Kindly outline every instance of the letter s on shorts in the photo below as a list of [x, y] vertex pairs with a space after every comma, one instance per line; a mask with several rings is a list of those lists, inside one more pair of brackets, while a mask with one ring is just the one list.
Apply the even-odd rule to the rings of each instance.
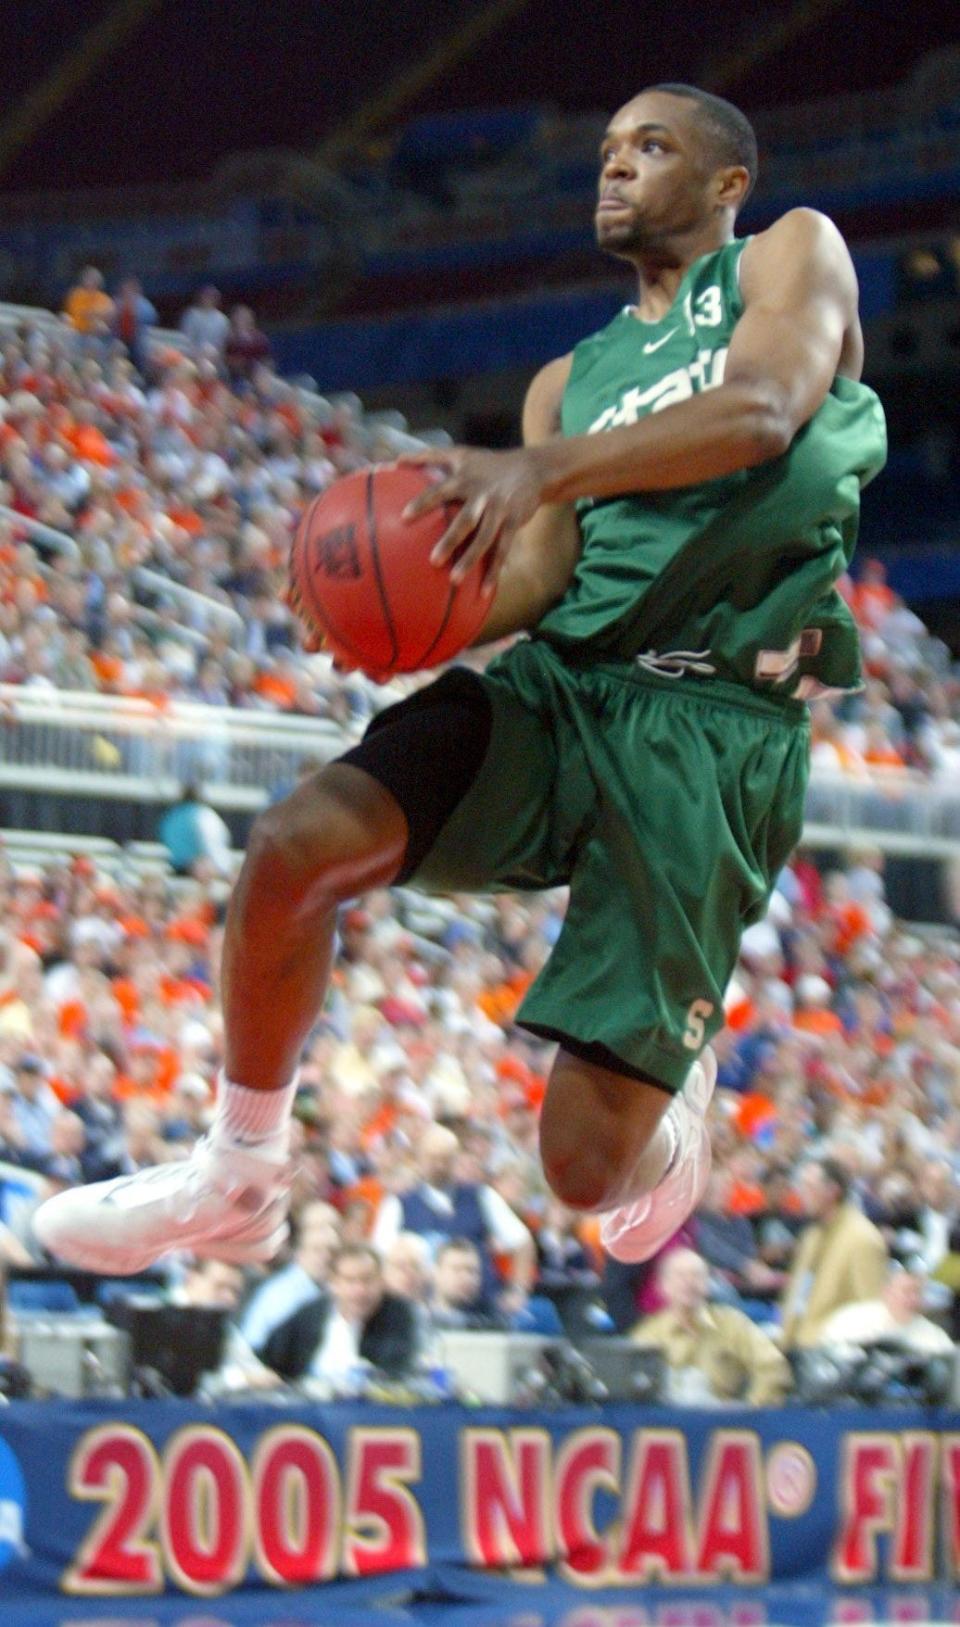
[[687, 1020], [682, 1042], [685, 1047], [694, 1051], [700, 1051], [705, 1041], [705, 1023], [712, 1016], [714, 1009], [713, 1002], [700, 998], [693, 1001], [688, 1009]]

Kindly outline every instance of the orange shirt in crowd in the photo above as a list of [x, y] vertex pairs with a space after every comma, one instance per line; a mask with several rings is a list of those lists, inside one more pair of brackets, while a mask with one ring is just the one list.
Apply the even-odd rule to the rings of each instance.
[[103, 689], [117, 690], [123, 674], [123, 664], [121, 660], [100, 650], [92, 650], [89, 655], [89, 660]]
[[125, 1026], [131, 1026], [139, 1013], [140, 1007], [139, 992], [133, 979], [117, 977], [111, 981], [111, 989], [114, 997], [121, 1010]]
[[367, 1237], [371, 1234], [378, 1210], [385, 1194], [385, 1189], [381, 1181], [374, 1174], [366, 1174], [343, 1192], [343, 1204], [347, 1205], [354, 1202], [364, 1203], [368, 1212], [365, 1230]]
[[835, 935], [831, 951], [838, 956], [845, 957], [856, 942], [870, 931], [870, 918], [862, 906], [851, 900], [842, 905], [830, 907], [829, 912], [835, 924]]
[[80, 333], [87, 335], [95, 333], [100, 325], [108, 322], [113, 310], [113, 299], [101, 289], [78, 285], [68, 291], [64, 304], [64, 314], [69, 323]]
[[291, 710], [297, 695], [297, 683], [293, 680], [273, 671], [261, 671], [254, 680], [253, 685], [254, 692], [281, 710]]
[[180, 1072], [180, 1058], [176, 1049], [170, 1045], [157, 1048], [153, 1054], [154, 1058], [153, 1076], [149, 1084], [145, 1087], [136, 1083], [129, 1075], [119, 1074], [115, 1082], [114, 1095], [120, 1100], [133, 1099], [151, 1101], [167, 1096], [172, 1089]]
[[776, 1117], [776, 1109], [774, 1103], [760, 1092], [750, 1091], [740, 1096], [734, 1115], [734, 1121], [739, 1132], [747, 1138], [752, 1138], [767, 1124]]
[[97, 464], [103, 467], [110, 467], [116, 460], [116, 455], [110, 443], [96, 425], [83, 423], [67, 425], [62, 432], [63, 438], [72, 448], [78, 459]]
[[855, 616], [860, 625], [872, 628], [878, 628], [897, 602], [897, 595], [885, 582], [861, 581], [853, 584], [849, 599]]
[[815, 1007], [810, 1009], [798, 1011], [793, 1020], [793, 1026], [797, 1029], [811, 1034], [823, 1036], [842, 1032], [842, 1022], [837, 1013], [828, 1008]]
[[762, 1212], [766, 1207], [766, 1197], [762, 1187], [758, 1184], [737, 1178], [732, 1184], [726, 1209], [732, 1214], [751, 1216]]
[[532, 982], [534, 974], [526, 971], [518, 971], [501, 984], [484, 990], [477, 998], [476, 1004], [491, 1022], [504, 1026], [511, 1023], [527, 990]]

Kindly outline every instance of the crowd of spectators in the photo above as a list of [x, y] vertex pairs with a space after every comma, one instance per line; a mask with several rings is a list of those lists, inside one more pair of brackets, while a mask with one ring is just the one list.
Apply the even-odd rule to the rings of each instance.
[[[154, 312], [135, 279], [128, 278], [109, 296], [97, 267], [86, 267], [66, 298], [63, 323], [28, 324], [0, 340], [0, 506], [66, 534], [78, 544], [76, 559], [50, 553], [20, 523], [0, 517], [0, 682], [145, 696], [164, 708], [179, 699], [342, 718], [350, 707], [369, 707], [359, 688], [343, 690], [324, 663], [300, 653], [294, 620], [284, 598], [286, 561], [292, 532], [303, 505], [342, 473], [391, 453], [392, 443], [376, 419], [367, 420], [354, 397], [329, 403], [277, 376], [267, 339], [246, 306], [226, 316], [216, 287], [203, 287], [182, 316], [179, 346], [149, 341]], [[947, 782], [960, 765], [960, 684], [945, 651], [887, 585], [882, 564], [871, 560], [846, 588], [862, 630], [868, 681], [863, 694], [814, 711], [814, 759], [817, 769], [890, 785], [907, 769]], [[139, 614], [134, 572], [142, 565], [201, 595], [189, 607], [154, 593], [148, 625]], [[243, 637], [230, 638], [203, 599], [229, 606], [243, 618]], [[198, 644], [179, 637], [184, 622], [204, 637]]]
[[[290, 1253], [259, 1286], [203, 1266], [174, 1290], [237, 1305], [252, 1287], [230, 1356], [244, 1383], [345, 1375], [360, 1358], [390, 1369], [426, 1352], [442, 1327], [554, 1330], [563, 1289], [595, 1294], [594, 1325], [658, 1344], [677, 1373], [677, 1393], [778, 1398], [787, 1382], [781, 1350], [814, 1345], [853, 1302], [869, 1305], [864, 1324], [890, 1332], [932, 1318], [956, 1338], [960, 1287], [960, 944], [948, 934], [904, 928], [886, 905], [882, 855], [865, 851], [826, 876], [802, 853], [783, 871], [766, 920], [747, 931], [720, 1038], [714, 1175], [703, 1206], [660, 1260], [638, 1269], [603, 1260], [594, 1223], [560, 1207], [542, 1184], [536, 1133], [551, 1051], [514, 1026], [516, 1008], [561, 930], [565, 894], [431, 902], [377, 891], [343, 912], [333, 988], [304, 1055], [295, 1129], [294, 1234]], [[85, 275], [62, 331], [26, 330], [0, 344], [0, 502], [75, 539], [77, 559], [46, 555], [12, 521], [0, 521], [0, 681], [343, 716], [343, 687], [299, 656], [282, 589], [289, 534], [304, 500], [379, 450], [352, 402], [316, 414], [260, 353], [229, 364], [230, 325], [207, 289], [183, 317], [192, 355], [154, 350], [136, 368], [116, 314], [95, 275]], [[216, 985], [225, 901], [213, 867], [183, 859], [173, 874], [106, 874], [65, 842], [64, 858], [37, 870], [0, 860], [0, 1197], [8, 1225], [0, 1249], [13, 1264], [30, 1252], [29, 1201], [39, 1191], [183, 1157], [208, 1123], [223, 1044]], [[815, 763], [839, 773], [880, 777], [907, 769], [947, 779], [960, 753], [960, 686], [943, 653], [870, 564], [847, 590], [864, 634], [868, 687], [839, 708], [815, 707]], [[159, 631], [138, 626], [132, 572], [142, 563], [242, 614], [242, 648], [205, 623], [201, 653], [173, 636], [182, 613], [160, 603]]]
[[[28, 325], [0, 339], [0, 506], [73, 539], [76, 557], [55, 552], [18, 518], [0, 518], [0, 682], [148, 697], [162, 708], [180, 700], [340, 717], [344, 698], [324, 665], [299, 654], [293, 617], [285, 602], [285, 567], [294, 524], [305, 503], [339, 475], [388, 451], [349, 397], [328, 405], [279, 378], [271, 363], [268, 342], [245, 306], [226, 317], [208, 288], [183, 316], [183, 348], [147, 343], [152, 312], [130, 281], [110, 299], [95, 268], [88, 268], [68, 299], [64, 323]], [[160, 591], [147, 598], [134, 582], [138, 566], [202, 595], [185, 605]], [[228, 635], [210, 605], [227, 605], [242, 617], [243, 636]], [[203, 638], [186, 641], [183, 625]]]
[[[949, 1336], [960, 1333], [960, 944], [947, 932], [909, 930], [894, 920], [883, 897], [883, 863], [874, 853], [824, 877], [802, 853], [784, 870], [767, 919], [748, 931], [718, 1040], [719, 1080], [712, 1127], [716, 1166], [702, 1207], [657, 1262], [624, 1268], [602, 1258], [593, 1221], [564, 1209], [545, 1188], [537, 1154], [537, 1124], [551, 1052], [514, 1025], [515, 1009], [562, 924], [565, 894], [437, 902], [377, 891], [343, 912], [334, 985], [305, 1054], [295, 1124], [294, 1239], [289, 1253], [254, 1291], [241, 1324], [250, 1349], [274, 1374], [331, 1378], [361, 1359], [397, 1366], [394, 1336], [423, 1355], [440, 1328], [558, 1331], [557, 1305], [572, 1288], [588, 1297], [596, 1327], [661, 1344], [669, 1361], [691, 1348], [714, 1364], [706, 1378], [677, 1384], [688, 1399], [740, 1372], [753, 1400], [782, 1394], [783, 1372], [772, 1351], [816, 1347], [837, 1317], [844, 1344], [851, 1338], [845, 1307], [865, 1301], [864, 1325], [890, 1331], [909, 1300]], [[0, 866], [0, 1155], [8, 1232], [0, 1243], [14, 1264], [30, 1250], [29, 1201], [35, 1192], [183, 1157], [209, 1121], [223, 1038], [216, 993], [223, 891], [212, 879], [156, 875], [109, 879], [82, 856], [36, 870]], [[402, 1299], [411, 1313], [386, 1312], [362, 1350], [344, 1334], [345, 1315], [329, 1320], [342, 1249], [349, 1279], [363, 1279], [372, 1307]], [[670, 1275], [674, 1249], [698, 1262]], [[709, 1317], [710, 1338], [692, 1338], [696, 1317]], [[912, 1287], [889, 1280], [891, 1264], [907, 1271]]]

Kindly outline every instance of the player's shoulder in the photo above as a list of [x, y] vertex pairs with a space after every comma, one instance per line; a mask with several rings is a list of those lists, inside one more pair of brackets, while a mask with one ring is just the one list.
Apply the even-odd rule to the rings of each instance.
[[573, 352], [568, 352], [544, 365], [532, 379], [527, 392], [527, 399], [534, 397], [561, 395], [568, 381], [573, 361]]
[[572, 352], [552, 360], [540, 369], [530, 382], [525, 399], [523, 415], [524, 437], [525, 441], [546, 438], [556, 433], [559, 428], [561, 403], [570, 375], [573, 358]]
[[747, 274], [755, 263], [782, 257], [830, 260], [849, 263], [849, 251], [839, 229], [831, 218], [820, 210], [805, 206], [798, 206], [787, 211], [765, 229], [749, 239], [743, 251], [743, 273]]

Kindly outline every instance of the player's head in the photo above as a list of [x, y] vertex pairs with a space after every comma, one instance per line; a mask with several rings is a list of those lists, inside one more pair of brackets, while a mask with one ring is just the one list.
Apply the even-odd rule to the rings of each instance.
[[757, 172], [757, 144], [748, 119], [734, 105], [708, 92], [683, 84], [661, 84], [645, 89], [614, 114], [601, 144], [599, 190], [596, 224], [598, 246], [619, 257], [634, 260], [650, 254], [676, 255], [684, 242], [697, 241], [713, 230], [719, 243], [731, 235], [734, 220], [752, 188]]

